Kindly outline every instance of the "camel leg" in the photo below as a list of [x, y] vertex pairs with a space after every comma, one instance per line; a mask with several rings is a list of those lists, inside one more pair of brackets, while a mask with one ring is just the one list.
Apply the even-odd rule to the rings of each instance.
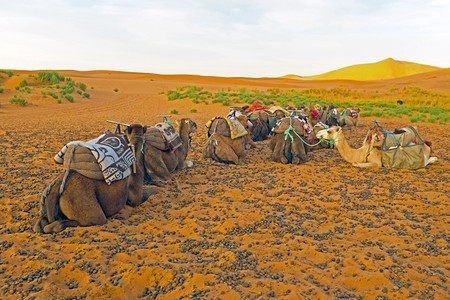
[[34, 232], [39, 233], [44, 233], [44, 227], [48, 225], [49, 223], [47, 219], [41, 216], [37, 221], [35, 224], [34, 228]]
[[[106, 217], [97, 197], [97, 191], [93, 185], [92, 181], [73, 180], [68, 180], [65, 191], [63, 193], [60, 198], [59, 204], [61, 213], [69, 220], [72, 220], [76, 222], [65, 224], [71, 226], [78, 222], [80, 226], [98, 225], [102, 225], [106, 223]], [[80, 174], [78, 178], [82, 177]]]
[[65, 228], [70, 227], [76, 227], [81, 226], [79, 222], [71, 220], [58, 220], [54, 222], [53, 222], [50, 224], [46, 225], [43, 229], [43, 233], [58, 233], [64, 230]]
[[272, 156], [271, 156], [273, 161], [277, 162], [279, 157], [281, 162], [284, 164], [286, 164], [288, 163], [288, 159], [284, 156], [284, 143], [285, 145], [284, 139], [282, 140], [278, 140], [280, 141], [276, 142], [274, 147], [273, 148]]
[[306, 161], [306, 158], [304, 144], [299, 139], [295, 139], [295, 140], [292, 144], [291, 151], [293, 156], [292, 161], [293, 164], [299, 164], [303, 161]]
[[232, 148], [226, 143], [222, 141], [217, 142], [219, 143], [213, 145], [213, 147], [212, 151], [213, 151], [215, 155], [214, 159], [217, 160], [218, 158], [220, 162], [238, 164], [239, 160], [238, 156], [236, 154]]
[[438, 158], [436, 157], [429, 157], [429, 158], [426, 163], [425, 166], [429, 164], [432, 164], [437, 162]]
[[167, 167], [162, 158], [163, 157], [150, 157], [150, 154], [146, 153], [145, 156], [145, 169], [146, 167], [148, 173], [150, 174], [152, 173], [164, 180], [169, 180], [170, 178], [170, 173]]
[[374, 162], [367, 162], [365, 163], [355, 162], [351, 164], [353, 165], [353, 166], [362, 168], [369, 167], [381, 167], [381, 161], [380, 163]]

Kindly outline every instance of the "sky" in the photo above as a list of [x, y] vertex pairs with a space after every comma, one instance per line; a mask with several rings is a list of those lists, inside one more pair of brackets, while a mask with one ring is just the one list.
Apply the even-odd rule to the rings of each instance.
[[275, 77], [291, 74], [303, 76], [315, 75], [351, 65], [376, 62], [390, 57], [399, 60], [425, 64], [440, 67], [450, 67], [450, 0], [444, 0], [266, 0], [159, 0], [48, 0], [42, 1], [0, 0], [1, 15], [0, 30], [0, 69], [37, 70], [110, 70], [165, 74], [188, 74], [231, 77]]

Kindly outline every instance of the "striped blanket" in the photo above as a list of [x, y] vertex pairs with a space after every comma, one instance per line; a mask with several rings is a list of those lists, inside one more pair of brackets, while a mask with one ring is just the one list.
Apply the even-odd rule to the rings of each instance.
[[[129, 176], [131, 173], [130, 167], [135, 160], [135, 156], [128, 146], [126, 141], [119, 135], [110, 133], [106, 133], [97, 138], [87, 142], [79, 141], [72, 141], [65, 145], [57, 154], [54, 158], [55, 162], [65, 165], [65, 169], [72, 169], [70, 162], [74, 160], [72, 156], [69, 161], [69, 163], [64, 163], [65, 155], [69, 148], [83, 147], [89, 149], [97, 162], [100, 169], [107, 184], [110, 184], [115, 181], [123, 179]], [[70, 151], [73, 155], [76, 155], [76, 151]]]

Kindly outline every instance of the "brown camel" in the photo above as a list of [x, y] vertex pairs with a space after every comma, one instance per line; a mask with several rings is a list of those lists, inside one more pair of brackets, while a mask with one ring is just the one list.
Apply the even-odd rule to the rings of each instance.
[[273, 136], [269, 144], [269, 146], [272, 151], [271, 159], [276, 162], [280, 162], [284, 164], [290, 163], [299, 164], [307, 161], [305, 145], [302, 140], [306, 140], [306, 133], [302, 123], [298, 118], [292, 117], [288, 117], [281, 120], [277, 126], [273, 130]]
[[[317, 133], [317, 137], [331, 141], [335, 146], [344, 160], [350, 163], [354, 166], [361, 167], [382, 167], [382, 151], [375, 146], [374, 144], [377, 139], [376, 137], [376, 133], [373, 133], [369, 141], [365, 140], [363, 144], [360, 148], [356, 149], [351, 148], [344, 135], [341, 127], [337, 126], [329, 129], [322, 130]], [[424, 164], [420, 167], [424, 167], [429, 164], [437, 161], [437, 157], [430, 157], [431, 153], [431, 148], [424, 143], [422, 146], [423, 150], [422, 152]]]
[[180, 120], [179, 129], [179, 136], [183, 144], [173, 151], [167, 150], [162, 150], [156, 147], [150, 142], [148, 140], [153, 138], [152, 136], [146, 135], [146, 141], [143, 148], [145, 155], [144, 153], [145, 168], [147, 173], [154, 182], [158, 178], [165, 180], [169, 180], [171, 176], [170, 174], [177, 170], [180, 170], [193, 165], [191, 161], [186, 161], [187, 154], [191, 146], [191, 133], [196, 132], [197, 126], [195, 122], [186, 118]]
[[[209, 129], [208, 134], [209, 138], [203, 152], [205, 158], [210, 158], [216, 161], [229, 164], [238, 164], [240, 159], [244, 158], [246, 154], [246, 149], [256, 147], [248, 134], [232, 139], [229, 126], [226, 120], [222, 118], [216, 118], [212, 123]], [[248, 126], [247, 119], [243, 114], [237, 118], [244, 128], [248, 133]]]
[[339, 126], [340, 115], [335, 105], [331, 105], [329, 106], [324, 106], [322, 111], [323, 111], [321, 116], [320, 119], [321, 122], [329, 126]]
[[348, 126], [356, 127], [358, 124], [359, 115], [360, 109], [358, 108], [347, 108], [343, 110], [343, 111], [340, 118], [340, 125], [343, 126], [347, 125]]
[[252, 124], [249, 135], [250, 135], [252, 140], [255, 141], [260, 141], [268, 139], [270, 132], [269, 118], [269, 114], [266, 111], [262, 110], [257, 110], [252, 112], [247, 115], [248, 118]]
[[[61, 195], [59, 189], [64, 180], [64, 173], [60, 174], [52, 183], [48, 188], [48, 195], [41, 198], [41, 206], [40, 217], [34, 227], [34, 231], [40, 233], [57, 233], [68, 227], [100, 225], [106, 224], [106, 218], [118, 213], [127, 204], [135, 207], [145, 201], [143, 193], [143, 182], [144, 178], [143, 161], [143, 157], [139, 151], [136, 151], [136, 157], [135, 172], [132, 171], [128, 177], [113, 182], [109, 185], [103, 180], [90, 179], [82, 175], [75, 171], [70, 170], [65, 181], [65, 187]], [[141, 125], [134, 124], [128, 127], [127, 132], [128, 139], [135, 149], [140, 149], [142, 143], [145, 130]]]

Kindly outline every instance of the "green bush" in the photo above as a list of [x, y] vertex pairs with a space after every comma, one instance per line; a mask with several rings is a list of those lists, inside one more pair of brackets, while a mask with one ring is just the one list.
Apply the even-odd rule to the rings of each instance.
[[197, 113], [197, 109], [194, 108], [189, 111], [192, 113]]
[[174, 109], [173, 108], [170, 112], [170, 114], [178, 114], [179, 113], [178, 110]]
[[87, 87], [87, 85], [83, 83], [80, 82], [76, 84], [76, 85], [80, 90], [85, 91]]
[[49, 84], [53, 85], [65, 80], [65, 77], [61, 75], [56, 72], [40, 71], [37, 75], [37, 79], [40, 83], [45, 84]]
[[114, 92], [118, 92], [119, 91], [117, 87], [116, 89], [115, 87]]
[[84, 98], [90, 99], [88, 98], [90, 98], [90, 94], [86, 92], [84, 92], [82, 96]]
[[0, 93], [3, 93], [4, 89], [2, 88], [0, 88]]
[[9, 101], [11, 104], [17, 104], [21, 106], [24, 106], [28, 104], [32, 104], [28, 102], [27, 101], [27, 100], [19, 96], [15, 95], [14, 94], [13, 98], [10, 98]]
[[0, 73], [4, 73], [5, 74], [9, 77], [11, 77], [15, 74], [11, 71], [3, 70], [0, 70]]
[[426, 115], [420, 114], [415, 114], [410, 117], [410, 121], [414, 123], [414, 122], [423, 121], [426, 119]]
[[66, 94], [65, 97], [69, 102], [74, 102], [74, 100], [73, 96]]

